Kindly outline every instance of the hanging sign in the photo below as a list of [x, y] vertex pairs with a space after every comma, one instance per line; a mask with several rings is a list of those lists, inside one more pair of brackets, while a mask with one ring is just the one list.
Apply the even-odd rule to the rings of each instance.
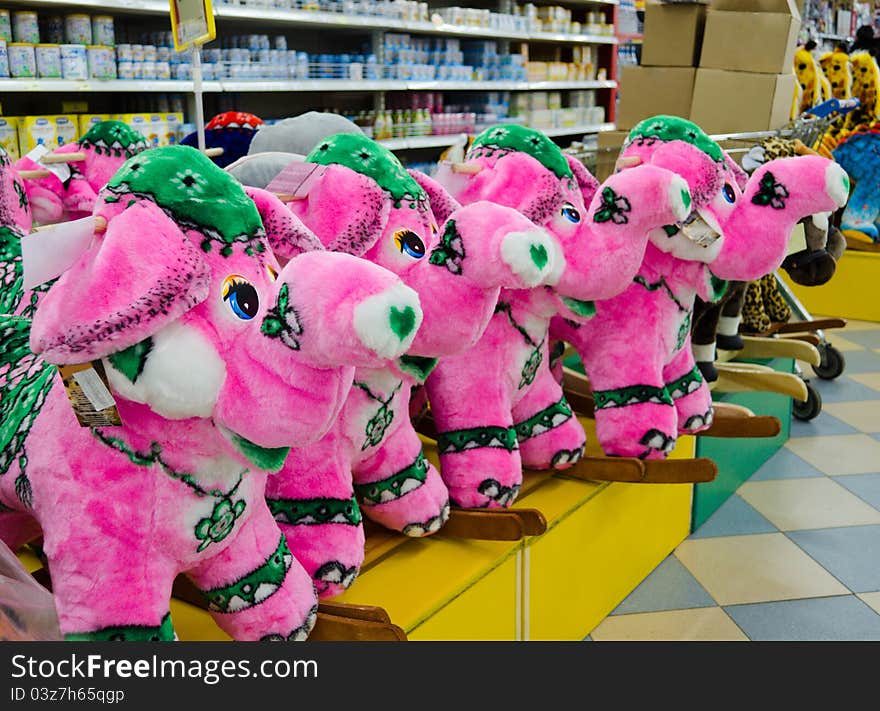
[[170, 0], [170, 9], [173, 40], [176, 51], [182, 51], [194, 45], [202, 45], [216, 38], [216, 31], [211, 0]]

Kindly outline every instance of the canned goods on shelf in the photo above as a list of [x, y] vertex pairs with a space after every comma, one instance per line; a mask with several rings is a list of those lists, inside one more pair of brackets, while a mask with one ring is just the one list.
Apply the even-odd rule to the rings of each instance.
[[115, 34], [113, 17], [108, 15], [97, 15], [92, 17], [92, 40], [96, 45], [107, 46], [111, 47], [115, 45]]
[[7, 43], [5, 39], [0, 39], [0, 78], [9, 78], [9, 65], [8, 58]]
[[124, 80], [129, 80], [134, 79], [134, 63], [128, 60], [121, 60], [117, 62], [117, 74], [119, 79]]
[[0, 9], [0, 39], [8, 43], [13, 40], [11, 20], [9, 11], [5, 9]]
[[89, 75], [90, 78], [103, 79], [110, 79], [114, 78], [115, 72], [115, 63], [112, 48], [108, 46], [94, 45], [87, 46], [87, 60]]
[[15, 11], [12, 17], [12, 37], [15, 43], [24, 44], [22, 43], [35, 44], [40, 43], [38, 18], [36, 12], [24, 11]]
[[68, 44], [92, 45], [92, 37], [92, 28], [90, 15], [85, 14], [68, 14], [65, 19], [65, 34]]
[[35, 52], [37, 75], [41, 78], [61, 78], [62, 74], [60, 46], [56, 44], [38, 44], [35, 48]]
[[62, 75], [65, 79], [88, 79], [88, 65], [85, 45], [78, 44], [61, 44], [60, 49], [61, 53]]
[[52, 15], [45, 19], [45, 32], [44, 43], [59, 44], [65, 43], [65, 27], [64, 18], [59, 15]]
[[145, 60], [144, 51], [144, 46], [140, 44], [132, 44], [131, 47], [132, 57], [132, 61], [137, 62], [141, 62]]
[[31, 78], [36, 77], [36, 69], [35, 48], [33, 44], [25, 43], [8, 43], [7, 48], [10, 75], [14, 78]]

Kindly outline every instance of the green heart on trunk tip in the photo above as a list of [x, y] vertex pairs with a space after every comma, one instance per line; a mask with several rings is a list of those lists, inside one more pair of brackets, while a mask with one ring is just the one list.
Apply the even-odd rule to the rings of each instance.
[[389, 314], [389, 321], [392, 330], [399, 339], [403, 340], [412, 333], [415, 327], [416, 317], [414, 309], [408, 305], [402, 309], [395, 306], [391, 306]]
[[533, 262], [539, 269], [543, 269], [548, 262], [548, 256], [547, 251], [544, 245], [537, 244], [539, 245], [532, 244], [530, 247], [530, 256]]

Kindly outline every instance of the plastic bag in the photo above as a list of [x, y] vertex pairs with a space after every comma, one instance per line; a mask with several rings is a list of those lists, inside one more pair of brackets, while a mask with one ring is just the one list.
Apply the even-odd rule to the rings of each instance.
[[59, 641], [63, 639], [60, 630], [52, 594], [38, 583], [28, 572], [11, 549], [0, 540], [0, 641]]

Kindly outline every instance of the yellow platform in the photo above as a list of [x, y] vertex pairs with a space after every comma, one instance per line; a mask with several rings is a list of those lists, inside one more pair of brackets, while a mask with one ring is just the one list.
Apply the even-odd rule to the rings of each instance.
[[[549, 523], [545, 534], [512, 542], [482, 541], [446, 538], [439, 534], [422, 540], [397, 536], [369, 545], [365, 564], [354, 586], [336, 601], [381, 606], [412, 640], [581, 640], [689, 534], [693, 485], [594, 483], [543, 474], [529, 474], [516, 506], [540, 509]], [[180, 600], [172, 600], [171, 613], [180, 640], [229, 640], [206, 612]], [[679, 458], [694, 458], [695, 438], [683, 437], [672, 456]], [[599, 455], [592, 420], [583, 419], [592, 455]], [[31, 571], [40, 565], [37, 559], [27, 554], [23, 559]], [[436, 450], [426, 445], [426, 455], [436, 463]]]
[[880, 321], [880, 300], [875, 297], [877, 286], [880, 281], [880, 253], [862, 252], [848, 249], [838, 263], [834, 277], [825, 285], [813, 287], [804, 287], [793, 283], [784, 272], [780, 271], [786, 282], [811, 314], [820, 314], [867, 321]]

